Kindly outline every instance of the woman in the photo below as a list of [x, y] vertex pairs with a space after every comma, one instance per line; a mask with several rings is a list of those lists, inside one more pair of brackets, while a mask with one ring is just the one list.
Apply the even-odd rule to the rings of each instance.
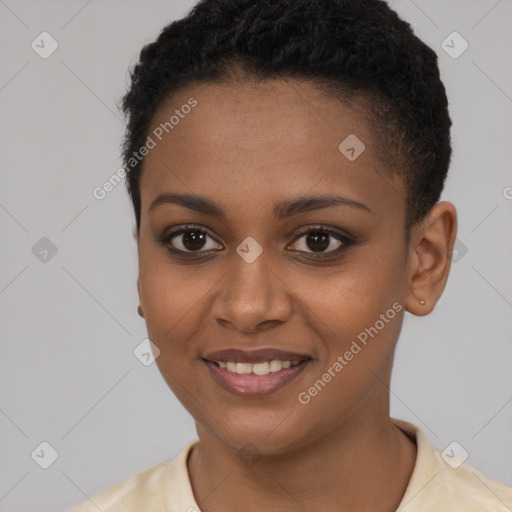
[[446, 285], [457, 228], [456, 211], [451, 202], [439, 202], [451, 157], [449, 107], [434, 54], [383, 1], [319, 0], [203, 0], [183, 19], [167, 25], [155, 42], [143, 48], [122, 106], [129, 119], [123, 156], [136, 219], [139, 256], [139, 313], [145, 319], [159, 371], [195, 421], [199, 440], [184, 448], [172, 461], [154, 466], [89, 499], [74, 511], [153, 511], [368, 510], [377, 511], [511, 510], [512, 490], [480, 474], [452, 450], [441, 454], [415, 425], [389, 417], [389, 389], [394, 353], [405, 312], [420, 316], [430, 314]]

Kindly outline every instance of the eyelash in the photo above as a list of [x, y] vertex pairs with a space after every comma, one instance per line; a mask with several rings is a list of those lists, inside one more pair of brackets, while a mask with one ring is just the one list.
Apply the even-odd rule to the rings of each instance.
[[[170, 245], [171, 239], [188, 232], [196, 232], [205, 234], [217, 243], [213, 237], [205, 230], [198, 225], [188, 224], [169, 232], [165, 232], [157, 238], [157, 242], [163, 244], [172, 255], [191, 259], [205, 256], [220, 251], [216, 249], [205, 251], [200, 250], [196, 251], [185, 251], [174, 248]], [[331, 257], [334, 255], [338, 255], [355, 243], [353, 239], [344, 233], [319, 225], [316, 226], [309, 227], [305, 230], [298, 233], [292, 244], [296, 242], [305, 235], [319, 233], [329, 235], [343, 244], [339, 248], [325, 252], [311, 252], [296, 250], [292, 251], [312, 255], [314, 259]], [[311, 256], [306, 257], [311, 259]]]

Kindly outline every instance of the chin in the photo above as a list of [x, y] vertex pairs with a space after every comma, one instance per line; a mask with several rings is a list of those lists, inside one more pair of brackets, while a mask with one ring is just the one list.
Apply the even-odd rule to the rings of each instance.
[[[239, 451], [245, 454], [260, 455], [278, 455], [287, 453], [305, 444], [303, 437], [304, 432], [297, 431], [298, 421], [287, 421], [288, 415], [273, 415], [255, 414], [245, 420], [241, 417], [236, 418], [229, 415], [223, 415], [218, 424], [209, 425], [202, 425], [217, 441], [234, 451]], [[219, 424], [223, 426], [220, 429]]]

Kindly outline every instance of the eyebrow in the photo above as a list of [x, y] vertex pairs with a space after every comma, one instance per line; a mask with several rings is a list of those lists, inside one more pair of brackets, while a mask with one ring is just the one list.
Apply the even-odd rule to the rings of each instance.
[[[279, 219], [287, 218], [304, 212], [317, 210], [335, 206], [348, 206], [372, 213], [369, 207], [360, 202], [340, 196], [334, 195], [320, 195], [316, 196], [300, 197], [296, 199], [287, 200], [274, 204], [274, 216]], [[160, 205], [169, 203], [173, 204], [177, 204], [206, 215], [226, 219], [226, 215], [220, 204], [210, 199], [203, 196], [192, 194], [163, 193], [156, 198], [149, 207], [148, 212]]]

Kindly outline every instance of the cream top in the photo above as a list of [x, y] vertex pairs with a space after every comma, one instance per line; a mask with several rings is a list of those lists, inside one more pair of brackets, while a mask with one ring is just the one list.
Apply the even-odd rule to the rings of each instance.
[[[423, 432], [416, 426], [410, 423], [392, 418], [393, 422], [412, 439], [417, 443], [417, 456], [412, 475], [397, 512], [443, 512], [455, 510], [466, 512], [512, 512], [512, 489], [488, 478], [471, 466], [467, 461], [463, 462], [449, 450], [445, 453], [445, 462], [439, 449], [432, 447]], [[97, 494], [68, 512], [152, 512], [201, 512], [195, 500], [187, 468], [187, 458], [192, 448], [198, 441], [194, 441], [184, 448], [171, 460], [159, 464], [131, 476], [112, 487]]]

